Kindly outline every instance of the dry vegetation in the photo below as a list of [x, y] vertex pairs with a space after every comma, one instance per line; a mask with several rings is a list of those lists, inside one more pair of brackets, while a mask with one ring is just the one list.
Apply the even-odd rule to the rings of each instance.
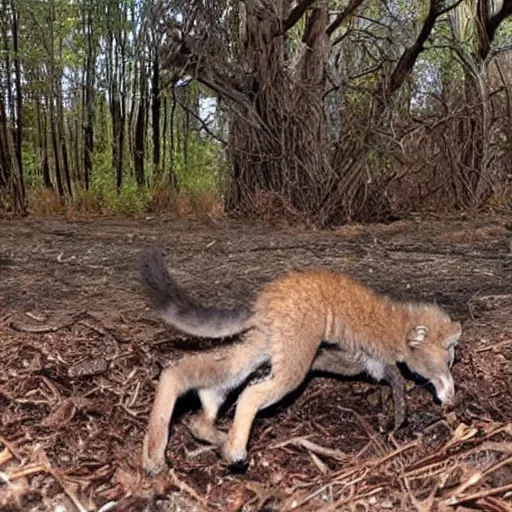
[[[388, 225], [352, 226], [329, 232], [282, 230], [227, 224], [160, 220], [4, 220], [0, 225], [0, 470], [0, 507], [1, 511], [92, 510], [140, 511], [217, 510], [404, 510], [509, 510], [512, 499], [512, 331], [510, 325], [512, 298], [510, 293], [512, 225], [508, 219], [403, 221]], [[393, 436], [389, 434], [392, 417], [389, 401], [381, 406], [380, 387], [370, 382], [313, 378], [291, 399], [258, 416], [250, 446], [250, 466], [246, 475], [231, 475], [214, 452], [193, 440], [183, 421], [197, 404], [192, 396], [182, 401], [182, 415], [172, 429], [167, 453], [173, 471], [154, 480], [146, 480], [138, 469], [141, 443], [157, 377], [163, 364], [198, 344], [164, 327], [146, 307], [136, 280], [135, 255], [142, 248], [155, 243], [168, 249], [177, 277], [206, 302], [228, 304], [236, 300], [248, 301], [257, 287], [288, 268], [301, 265], [323, 265], [349, 272], [377, 289], [403, 299], [417, 298], [437, 301], [464, 322], [464, 331], [454, 370], [459, 401], [455, 409], [443, 415], [426, 388], [411, 382], [408, 391], [408, 423]], [[219, 424], [227, 428], [232, 410], [228, 409]]]

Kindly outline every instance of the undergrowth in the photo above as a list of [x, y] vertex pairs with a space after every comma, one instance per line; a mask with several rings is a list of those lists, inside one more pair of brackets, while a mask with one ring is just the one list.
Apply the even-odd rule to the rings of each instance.
[[203, 217], [207, 216], [220, 217], [223, 213], [222, 205], [217, 193], [213, 191], [204, 191], [194, 192], [185, 190], [178, 193], [173, 193], [161, 186], [152, 189], [139, 189], [135, 186], [126, 185], [122, 187], [119, 193], [107, 193], [81, 189], [75, 190], [73, 199], [62, 199], [55, 190], [42, 187], [28, 189], [29, 209], [30, 213], [41, 216], [50, 216], [66, 214], [87, 215], [94, 214], [114, 216], [135, 216], [148, 213], [166, 213], [178, 217]]
[[220, 190], [220, 177], [225, 171], [226, 161], [221, 149], [213, 144], [191, 139], [189, 143], [190, 149], [185, 160], [182, 153], [176, 152], [172, 166], [172, 172], [155, 169], [149, 159], [145, 161], [145, 180], [142, 186], [138, 185], [134, 176], [134, 171], [128, 162], [124, 173], [122, 187], [116, 187], [111, 157], [108, 151], [100, 151], [94, 154], [90, 185], [88, 190], [75, 180], [72, 193], [60, 198], [55, 188], [44, 188], [42, 177], [33, 168], [29, 174], [27, 195], [30, 213], [38, 215], [83, 214], [134, 216], [150, 213], [166, 213], [177, 217], [212, 216], [218, 217], [223, 214]]

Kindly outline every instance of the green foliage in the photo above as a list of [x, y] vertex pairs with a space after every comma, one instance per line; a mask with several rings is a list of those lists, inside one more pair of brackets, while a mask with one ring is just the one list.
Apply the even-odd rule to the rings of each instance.
[[175, 160], [175, 172], [181, 187], [188, 192], [193, 194], [195, 193], [210, 192], [217, 190], [219, 174], [223, 164], [224, 157], [219, 145], [194, 134], [189, 140], [188, 155], [186, 161], [182, 152], [177, 152]]
[[26, 185], [29, 187], [37, 187], [43, 185], [43, 180], [42, 176], [40, 172], [41, 162], [38, 154], [35, 152], [34, 147], [30, 144], [24, 143], [23, 145], [22, 158], [24, 170], [26, 178]]

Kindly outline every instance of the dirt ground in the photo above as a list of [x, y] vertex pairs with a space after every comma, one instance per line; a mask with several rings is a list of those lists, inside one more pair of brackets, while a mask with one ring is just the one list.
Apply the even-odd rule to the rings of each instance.
[[[478, 220], [452, 219], [405, 220], [386, 225], [350, 226], [330, 231], [276, 229], [218, 221], [198, 222], [151, 218], [124, 220], [25, 219], [0, 221], [0, 511], [128, 510], [132, 511], [259, 510], [512, 510], [512, 219], [483, 217]], [[452, 411], [442, 411], [426, 386], [408, 381], [408, 421], [391, 435], [392, 411], [389, 400], [381, 400], [388, 386], [363, 379], [311, 378], [295, 396], [257, 416], [249, 447], [250, 463], [246, 474], [231, 474], [216, 452], [194, 440], [183, 422], [198, 403], [193, 396], [184, 397], [179, 408], [182, 413], [171, 429], [167, 455], [172, 471], [155, 479], [147, 479], [139, 471], [141, 444], [158, 374], [165, 363], [201, 345], [164, 326], [147, 307], [137, 281], [136, 255], [143, 248], [154, 245], [164, 247], [177, 279], [207, 304], [248, 303], [262, 284], [293, 266], [322, 266], [346, 272], [393, 298], [435, 301], [464, 324], [454, 370], [458, 403]], [[231, 406], [220, 420], [221, 428], [228, 428], [233, 411]]]

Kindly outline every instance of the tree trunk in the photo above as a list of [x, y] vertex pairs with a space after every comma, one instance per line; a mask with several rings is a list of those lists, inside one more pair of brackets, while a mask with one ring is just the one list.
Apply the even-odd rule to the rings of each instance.
[[160, 171], [160, 175], [156, 178], [159, 178], [154, 182], [159, 182], [162, 175], [162, 171], [166, 168], [167, 150], [167, 145], [168, 119], [168, 98], [166, 94], [163, 99], [163, 117], [162, 140], [163, 142], [162, 147]]
[[19, 50], [18, 21], [18, 11], [17, 4], [11, 0], [12, 20], [12, 33], [14, 60], [16, 102], [15, 119], [16, 117], [15, 130], [16, 135], [15, 140], [15, 148], [18, 173], [22, 213], [26, 213], [26, 195], [23, 165], [22, 151], [23, 135], [23, 96], [21, 82], [21, 70]]
[[[119, 94], [120, 98], [119, 111], [119, 145], [118, 174], [121, 175], [124, 164], [125, 137], [126, 131], [126, 61], [126, 34], [124, 26], [127, 16], [126, 17], [127, 2], [123, 2], [124, 11], [119, 12], [121, 20], [117, 32], [117, 38], [119, 49]], [[119, 182], [118, 188], [122, 185]]]
[[94, 95], [95, 79], [96, 57], [96, 49], [94, 41], [94, 31], [92, 11], [92, 5], [88, 1], [86, 10], [84, 14], [84, 28], [86, 39], [87, 48], [85, 68], [84, 93], [84, 102], [83, 109], [84, 115], [83, 138], [83, 153], [84, 183], [85, 189], [89, 191], [92, 169], [94, 146]]
[[491, 157], [489, 150], [491, 139], [490, 130], [492, 123], [488, 82], [488, 74], [489, 54], [494, 37], [499, 26], [506, 18], [512, 15], [512, 0], [504, 0], [499, 8], [493, 12], [494, 3], [487, 0], [478, 0], [476, 13], [478, 18], [477, 29], [477, 51], [470, 54], [469, 59], [464, 60], [465, 79], [464, 88], [466, 110], [464, 118], [459, 121], [460, 162], [457, 171], [452, 178], [452, 186], [456, 192], [459, 206], [466, 209], [474, 210], [480, 208], [493, 193], [492, 172], [490, 168]]
[[147, 107], [146, 76], [144, 63], [142, 61], [140, 68], [140, 98], [138, 111], [136, 120], [134, 148], [134, 162], [136, 182], [139, 187], [143, 187], [145, 182], [144, 163], [145, 139], [145, 123]]
[[156, 48], [154, 52], [153, 63], [152, 88], [151, 92], [152, 102], [153, 141], [153, 163], [156, 176], [159, 177], [161, 173], [160, 166], [160, 155], [161, 151], [160, 146], [160, 119], [161, 105], [160, 88], [159, 65], [158, 54]]
[[54, 166], [57, 185], [57, 190], [60, 197], [64, 199], [65, 193], [62, 178], [61, 163], [59, 149], [59, 142], [58, 123], [56, 117], [55, 108], [53, 102], [53, 96], [52, 94], [48, 101], [49, 105], [50, 125], [51, 137], [54, 161]]
[[107, 62], [108, 69], [107, 73], [108, 77], [110, 94], [110, 110], [112, 122], [112, 163], [115, 174], [115, 181], [118, 192], [123, 184], [123, 172], [125, 121], [124, 115], [125, 111], [124, 71], [125, 69], [123, 43], [123, 27], [120, 26], [122, 17], [117, 5], [111, 5], [108, 12], [109, 22], [107, 44], [108, 57]]
[[[68, 139], [65, 125], [63, 104], [62, 87], [62, 81], [63, 77], [61, 72], [59, 71], [58, 81], [56, 89], [57, 97], [57, 117], [58, 135], [60, 143], [60, 152], [62, 159], [62, 164], [67, 192], [70, 198], [73, 199], [73, 192], [71, 178], [71, 172], [69, 162], [67, 141]], [[60, 45], [59, 52], [61, 52], [62, 41], [60, 41]]]
[[39, 149], [41, 157], [41, 170], [43, 177], [43, 182], [46, 189], [53, 189], [50, 173], [48, 153], [48, 141], [47, 114], [45, 109], [42, 113], [41, 110], [41, 102], [39, 97], [35, 98], [36, 103]]
[[179, 183], [177, 179], [175, 168], [175, 153], [176, 149], [175, 138], [175, 114], [177, 105], [176, 90], [176, 85], [174, 80], [171, 85], [172, 101], [170, 116], [170, 154], [169, 177], [169, 186], [174, 190], [178, 191]]
[[12, 130], [9, 129], [9, 125], [6, 114], [6, 110], [2, 95], [0, 95], [0, 192], [4, 191], [6, 196], [11, 204], [13, 212], [24, 215], [26, 214], [26, 203], [25, 198], [22, 193], [19, 181], [19, 176], [16, 172], [16, 157], [13, 145], [12, 136]]
[[62, 178], [61, 163], [59, 148], [59, 138], [57, 114], [54, 101], [57, 96], [57, 72], [55, 62], [55, 41], [53, 24], [55, 19], [55, 9], [54, 0], [50, 0], [49, 7], [50, 11], [49, 15], [50, 21], [49, 27], [50, 31], [49, 37], [50, 45], [49, 51], [50, 69], [50, 74], [49, 78], [50, 84], [50, 91], [47, 100], [49, 115], [51, 137], [54, 160], [54, 166], [58, 193], [63, 201], [65, 194]]
[[251, 82], [247, 87], [249, 91], [249, 101], [253, 104], [261, 123], [260, 127], [249, 127], [246, 118], [235, 116], [230, 132], [230, 154], [233, 164], [227, 192], [227, 212], [247, 211], [251, 213], [258, 209], [260, 200], [267, 197], [279, 208], [285, 208], [287, 213], [295, 211], [319, 212], [322, 205], [316, 202], [323, 196], [320, 191], [332, 177], [325, 154], [325, 128], [322, 107], [322, 98], [324, 87], [324, 64], [328, 48], [326, 34], [327, 12], [325, 4], [312, 9], [307, 17], [303, 40], [305, 47], [303, 58], [298, 64], [299, 83], [290, 77], [285, 61], [283, 38], [273, 36], [279, 25], [279, 19], [269, 18], [271, 12], [283, 12], [285, 5], [281, 1], [272, 9], [261, 9], [256, 2], [247, 2], [246, 31], [246, 52], [249, 68], [254, 70]]

